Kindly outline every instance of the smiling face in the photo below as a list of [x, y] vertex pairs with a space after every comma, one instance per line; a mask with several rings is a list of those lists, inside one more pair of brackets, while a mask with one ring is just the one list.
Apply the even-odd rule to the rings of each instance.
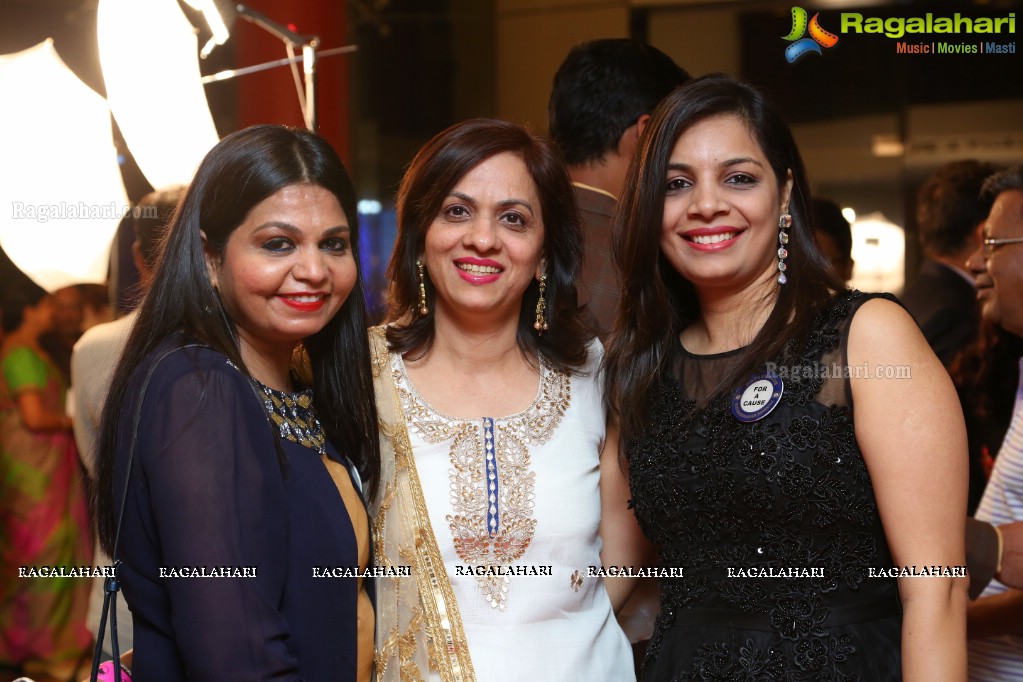
[[[978, 250], [968, 261], [968, 266], [975, 273], [977, 288], [977, 298], [981, 305], [982, 315], [989, 321], [1002, 327], [1015, 335], [1023, 337], [1023, 243], [1009, 243], [996, 246], [987, 258], [983, 258], [983, 249]], [[1023, 191], [1009, 190], [1001, 193], [997, 196], [983, 229], [985, 238], [1001, 239], [1023, 238]]]
[[532, 280], [541, 275], [544, 240], [544, 226], [538, 194], [525, 164], [519, 156], [508, 151], [486, 159], [464, 175], [443, 200], [440, 211], [426, 231], [423, 261], [435, 291], [437, 314], [452, 316], [489, 316], [501, 321], [518, 320], [522, 297]]
[[777, 276], [779, 216], [786, 212], [792, 184], [791, 174], [780, 184], [763, 152], [742, 121], [730, 114], [705, 119], [693, 125], [678, 138], [669, 158], [661, 238], [661, 250], [675, 270], [694, 283], [698, 291], [714, 288], [741, 290], [771, 281]]
[[302, 184], [284, 187], [254, 206], [245, 219], [229, 236], [222, 253], [212, 253], [207, 248], [207, 261], [212, 282], [218, 290], [225, 310], [236, 327], [243, 356], [250, 350], [266, 355], [289, 352], [303, 339], [321, 330], [340, 309], [356, 282], [357, 268], [349, 243], [349, 222], [336, 197], [321, 186]]

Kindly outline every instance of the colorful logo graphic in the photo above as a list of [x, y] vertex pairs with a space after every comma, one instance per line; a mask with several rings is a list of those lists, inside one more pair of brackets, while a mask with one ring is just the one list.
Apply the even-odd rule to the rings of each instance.
[[[806, 10], [800, 7], [791, 7], [792, 27], [790, 33], [782, 38], [792, 43], [785, 49], [786, 60], [790, 63], [794, 63], [810, 52], [814, 52], [818, 55], [822, 54], [821, 47], [828, 48], [834, 47], [839, 41], [838, 36], [822, 28], [818, 21], [819, 13], [815, 14], [808, 22]], [[808, 31], [810, 35], [809, 39], [802, 36]]]

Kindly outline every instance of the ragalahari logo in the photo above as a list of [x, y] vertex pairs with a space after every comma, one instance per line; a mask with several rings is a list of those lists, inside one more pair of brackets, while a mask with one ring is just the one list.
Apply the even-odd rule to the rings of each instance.
[[[792, 27], [790, 33], [782, 38], [791, 43], [785, 50], [786, 59], [789, 63], [793, 63], [812, 51], [822, 55], [821, 48], [833, 48], [839, 41], [838, 36], [822, 28], [819, 23], [819, 13], [815, 14], [808, 22], [806, 10], [800, 7], [791, 7]], [[803, 37], [808, 30], [810, 37]]]

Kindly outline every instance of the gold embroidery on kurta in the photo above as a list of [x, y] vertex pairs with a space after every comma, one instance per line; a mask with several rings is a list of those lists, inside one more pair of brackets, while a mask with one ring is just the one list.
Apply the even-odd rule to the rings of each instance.
[[[452, 512], [446, 516], [457, 554], [467, 565], [477, 567], [509, 566], [522, 557], [532, 540], [536, 525], [533, 517], [535, 474], [531, 468], [529, 448], [547, 442], [569, 406], [571, 382], [568, 375], [551, 367], [541, 358], [541, 378], [537, 398], [525, 411], [507, 418], [472, 420], [457, 419], [438, 414], [414, 389], [399, 358], [394, 356], [392, 368], [400, 402], [410, 428], [430, 444], [451, 441], [449, 453], [451, 468], [449, 472]], [[478, 587], [492, 607], [505, 610], [510, 582], [507, 576], [487, 574], [476, 576]]]

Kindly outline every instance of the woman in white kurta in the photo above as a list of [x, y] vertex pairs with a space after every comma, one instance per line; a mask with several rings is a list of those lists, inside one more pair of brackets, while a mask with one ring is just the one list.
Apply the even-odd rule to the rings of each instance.
[[638, 536], [618, 459], [615, 434], [606, 432], [598, 373], [602, 350], [582, 323], [573, 285], [581, 254], [578, 220], [566, 171], [548, 144], [518, 126], [498, 121], [475, 120], [454, 126], [428, 142], [413, 161], [398, 192], [399, 235], [391, 263], [393, 324], [371, 332], [384, 464], [379, 496], [373, 505], [377, 565], [410, 567], [410, 577], [383, 577], [379, 582], [377, 675], [382, 679], [482, 680], [628, 680], [634, 677], [631, 651], [611, 609], [623, 597], [593, 574], [602, 564], [628, 564], [630, 542]]

